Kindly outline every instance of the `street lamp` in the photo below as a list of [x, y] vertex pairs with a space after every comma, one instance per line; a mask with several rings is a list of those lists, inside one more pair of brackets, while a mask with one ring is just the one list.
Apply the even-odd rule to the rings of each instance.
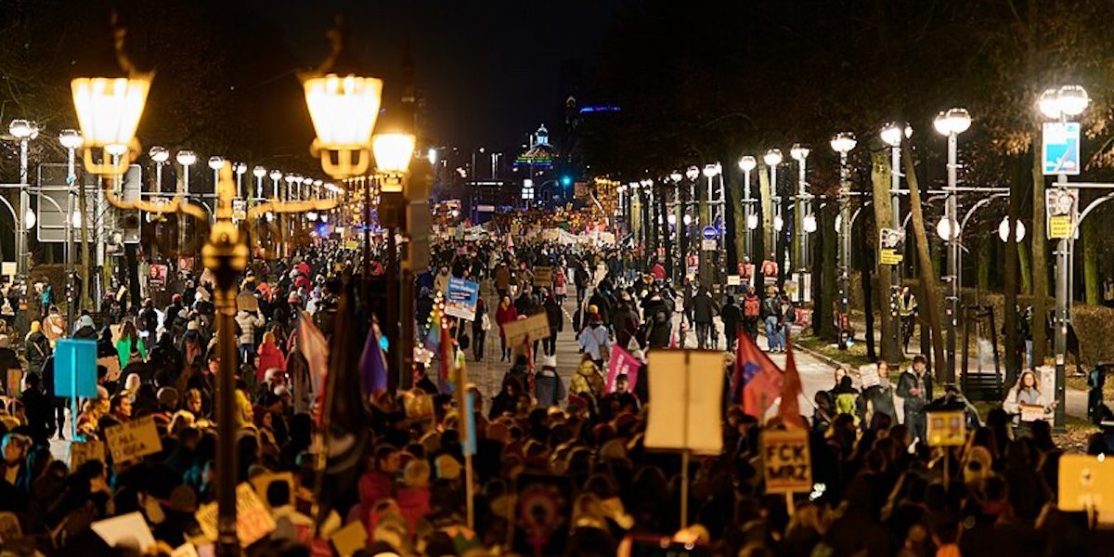
[[[753, 202], [751, 188], [751, 173], [757, 166], [757, 161], [755, 157], [747, 155], [741, 157], [738, 164], [744, 175], [744, 188], [743, 201], [746, 231], [745, 236], [745, 256], [748, 262], [752, 260], [753, 250], [753, 231], [757, 224], [757, 217], [753, 213]], [[751, 226], [752, 216], [755, 223], [755, 227]]]
[[269, 177], [272, 182], [272, 198], [277, 200], [279, 197], [279, 192], [280, 188], [279, 184], [283, 177], [283, 173], [277, 169], [272, 169], [269, 173]]
[[[891, 147], [891, 195], [892, 227], [900, 230], [902, 223], [900, 208], [901, 144], [903, 140], [911, 137], [913, 131], [910, 125], [894, 122], [886, 125], [880, 132], [880, 136], [884, 143]], [[891, 273], [891, 301], [890, 306], [892, 335], [896, 346], [900, 349], [901, 345], [901, 327], [899, 318], [898, 303], [901, 280], [901, 266], [898, 264], [893, 266]]]
[[260, 165], [256, 165], [252, 171], [253, 175], [256, 179], [256, 192], [255, 199], [263, 199], [263, 183], [267, 173], [267, 169]]
[[[1010, 234], [1009, 217], [1005, 216], [999, 225], [997, 231], [999, 239], [1003, 242], [1008, 242], [1010, 239]], [[1026, 228], [1023, 222], [1019, 220], [1015, 220], [1015, 234], [1014, 241], [1019, 244], [1024, 240], [1026, 232]]]
[[243, 188], [242, 181], [242, 177], [247, 171], [247, 167], [246, 163], [240, 162], [234, 165], [234, 171], [236, 175], [236, 189], [238, 196], [242, 191], [244, 199], [245, 198], [249, 197]]
[[[112, 77], [82, 77], [71, 80], [71, 89], [75, 109], [84, 141], [84, 166], [90, 173], [105, 176], [119, 176], [126, 173], [130, 161], [139, 151], [139, 144], [135, 136], [144, 109], [154, 72], [141, 72], [136, 69], [123, 49], [126, 31], [117, 25], [114, 16], [112, 21], [115, 44], [116, 60], [124, 75]], [[101, 164], [96, 164], [93, 158], [93, 149], [103, 150]]]
[[215, 192], [216, 186], [219, 180], [219, 172], [225, 162], [222, 156], [211, 156], [208, 160], [208, 166], [213, 172], [213, 186]]
[[945, 308], [948, 319], [947, 340], [947, 382], [953, 382], [956, 374], [956, 355], [958, 338], [957, 323], [960, 306], [961, 285], [959, 281], [958, 263], [960, 255], [957, 197], [957, 184], [958, 158], [957, 153], [958, 135], [968, 130], [971, 124], [971, 118], [967, 110], [962, 108], [953, 108], [939, 113], [934, 121], [934, 127], [938, 133], [947, 137], [948, 143], [947, 185], [945, 215], [937, 226], [937, 232], [947, 243], [947, 280], [949, 284], [949, 294], [946, 301]]
[[403, 183], [402, 177], [408, 172], [416, 141], [414, 134], [398, 133], [376, 134], [372, 140], [372, 147], [374, 154], [377, 171], [386, 175], [388, 179], [383, 182], [381, 189], [381, 193], [403, 193]]
[[383, 81], [377, 78], [357, 76], [354, 68], [339, 68], [345, 38], [341, 29], [335, 27], [326, 33], [330, 46], [330, 53], [322, 64], [312, 72], [300, 76], [316, 137], [310, 147], [311, 154], [321, 159], [322, 169], [330, 176], [338, 180], [364, 174], [369, 170], [371, 162], [369, 146], [381, 103]]
[[851, 196], [850, 169], [848, 163], [848, 154], [858, 145], [855, 135], [850, 132], [841, 132], [834, 135], [830, 141], [830, 147], [840, 156], [840, 176], [839, 205], [840, 213], [837, 224], [837, 230], [840, 239], [839, 260], [839, 286], [840, 294], [839, 339], [838, 346], [840, 350], [847, 350], [849, 315], [850, 310], [849, 303], [851, 255]]
[[[1067, 329], [1072, 319], [1068, 310], [1069, 298], [1072, 237], [1059, 239], [1055, 253], [1056, 259], [1056, 276], [1054, 346], [1055, 360], [1055, 390], [1056, 398], [1054, 422], [1058, 428], [1064, 427], [1066, 416], [1066, 353]], [[1062, 132], [1066, 132], [1068, 119], [1082, 114], [1090, 102], [1087, 92], [1083, 87], [1076, 85], [1066, 85], [1056, 89], [1048, 89], [1041, 94], [1038, 101], [1038, 107], [1041, 113], [1050, 119], [1058, 120]], [[1061, 164], [1057, 177], [1057, 188], [1061, 195], [1068, 195], [1067, 173]]]
[[26, 216], [30, 210], [30, 200], [28, 190], [28, 150], [30, 140], [37, 138], [39, 130], [38, 126], [35, 122], [22, 119], [14, 119], [9, 126], [9, 133], [19, 142], [20, 150], [20, 168], [19, 207], [16, 219], [17, 240], [16, 251], [17, 273], [21, 276], [25, 275], [28, 270], [28, 236], [27, 231], [30, 227]]
[[161, 194], [162, 190], [162, 174], [163, 166], [169, 161], [170, 153], [166, 148], [159, 146], [154, 146], [149, 149], [148, 154], [149, 158], [155, 163], [156, 176], [155, 180], [156, 186], [156, 192]]
[[[60, 143], [67, 151], [67, 185], [70, 191], [67, 196], [66, 215], [74, 214], [73, 199], [75, 194], [76, 176], [76, 150], [83, 146], [83, 138], [78, 130], [71, 129], [65, 129], [60, 132], [58, 139]], [[66, 270], [67, 324], [72, 324], [73, 320], [73, 264], [73, 218], [66, 218], [64, 223], [65, 229], [65, 243], [64, 255]], [[78, 204], [84, 206], [85, 200], [81, 199]]]
[[781, 199], [778, 193], [777, 184], [777, 166], [782, 162], [783, 158], [781, 151], [778, 149], [770, 149], [763, 155], [763, 161], [769, 168], [771, 198], [774, 208], [774, 216], [773, 221], [774, 227], [774, 234], [767, 233], [769, 237], [767, 252], [768, 253], [772, 250], [776, 255], [777, 251], [777, 240], [784, 224], [781, 215]]
[[[806, 218], [811, 215], [811, 207], [810, 198], [806, 188], [806, 164], [810, 151], [808, 147], [798, 143], [792, 146], [790, 152], [791, 157], [798, 163], [798, 186], [796, 198], [795, 222], [799, 228], [795, 231], [797, 238], [797, 267], [802, 274], [808, 272], [809, 266], [808, 230], [805, 229], [804, 222]], [[803, 288], [799, 288], [797, 292], [799, 297], [803, 292]], [[803, 285], [803, 275], [799, 283]]]

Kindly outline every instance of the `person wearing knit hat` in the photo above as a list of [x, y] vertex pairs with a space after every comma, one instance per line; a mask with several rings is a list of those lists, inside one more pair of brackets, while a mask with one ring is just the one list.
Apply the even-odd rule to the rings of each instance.
[[460, 477], [462, 470], [461, 464], [453, 457], [447, 454], [442, 454], [434, 460], [438, 479], [455, 480]]
[[535, 395], [538, 407], [543, 408], [559, 405], [566, 395], [565, 385], [557, 372], [556, 355], [543, 356], [540, 370], [535, 377]]

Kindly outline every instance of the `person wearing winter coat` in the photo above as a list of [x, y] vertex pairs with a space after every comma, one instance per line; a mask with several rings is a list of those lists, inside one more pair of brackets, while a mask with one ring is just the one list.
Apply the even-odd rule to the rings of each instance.
[[863, 424], [871, 424], [873, 414], [885, 414], [891, 418], [892, 423], [897, 421], [894, 402], [894, 389], [889, 379], [887, 362], [879, 361], [877, 365], [878, 383], [864, 388], [861, 396], [859, 412]]
[[714, 348], [713, 333], [713, 321], [715, 316], [719, 314], [718, 304], [713, 300], [706, 287], [700, 286], [696, 294], [692, 299], [692, 315], [696, 330], [698, 347], [702, 349], [710, 347]]
[[44, 363], [51, 353], [51, 347], [49, 339], [45, 336], [41, 330], [41, 324], [36, 321], [31, 323], [31, 330], [28, 334], [25, 339], [24, 353], [28, 364], [27, 369], [28, 373], [40, 374]]
[[604, 393], [605, 383], [599, 368], [591, 358], [590, 354], [585, 353], [581, 363], [571, 381], [569, 390], [569, 394], [594, 400]]
[[238, 343], [240, 354], [241, 362], [251, 363], [256, 352], [255, 347], [255, 343], [256, 329], [264, 326], [265, 320], [261, 312], [257, 308], [254, 312], [250, 312], [245, 309], [240, 309], [235, 316], [236, 323], [239, 327]]
[[129, 362], [134, 358], [138, 360], [144, 360], [147, 356], [147, 351], [145, 343], [139, 336], [133, 323], [129, 321], [124, 323], [122, 328], [120, 337], [116, 342], [116, 351], [120, 361], [120, 366], [121, 370], [127, 367]]
[[507, 346], [504, 325], [517, 320], [518, 314], [514, 306], [511, 302], [509, 296], [504, 296], [499, 306], [496, 311], [496, 321], [499, 327], [499, 331], [501, 344], [501, 357], [500, 361], [509, 361], [511, 354], [511, 347]]
[[563, 312], [554, 295], [549, 293], [543, 306], [544, 310], [546, 314], [550, 332], [550, 336], [543, 341], [543, 348], [546, 355], [555, 355], [556, 351], [556, 342], [558, 333], [563, 330]]
[[581, 330], [577, 340], [582, 352], [589, 356], [597, 367], [602, 367], [610, 352], [610, 343], [608, 330], [601, 321], [598, 312], [594, 311], [594, 306], [589, 306], [589, 324]]
[[282, 350], [278, 346], [275, 334], [271, 331], [268, 331], [263, 334], [263, 338], [258, 349], [258, 355], [259, 361], [256, 370], [257, 379], [261, 381], [264, 379], [266, 372], [272, 369], [277, 369], [284, 373], [286, 368], [285, 358]]
[[723, 306], [721, 315], [723, 323], [723, 327], [726, 343], [726, 347], [728, 351], [734, 351], [738, 338], [739, 326], [742, 319], [742, 313], [733, 296], [727, 296], [725, 305]]
[[913, 360], [912, 367], [900, 375], [897, 388], [897, 395], [904, 400], [904, 423], [915, 437], [924, 440], [926, 435], [926, 421], [925, 408], [929, 401], [933, 400], [933, 381], [932, 374], [927, 372], [927, 361], [923, 355], [916, 355]]
[[543, 360], [541, 368], [535, 379], [535, 393], [538, 407], [543, 408], [554, 406], [558, 406], [567, 394], [565, 386], [557, 372], [555, 356], [547, 356]]

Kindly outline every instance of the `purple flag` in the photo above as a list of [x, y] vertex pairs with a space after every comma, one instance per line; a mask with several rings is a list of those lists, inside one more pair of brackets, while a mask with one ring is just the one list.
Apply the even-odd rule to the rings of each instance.
[[368, 333], [359, 362], [359, 366], [361, 374], [361, 383], [365, 396], [376, 394], [387, 390], [387, 367], [385, 357], [381, 349], [377, 332], [378, 326], [373, 324]]

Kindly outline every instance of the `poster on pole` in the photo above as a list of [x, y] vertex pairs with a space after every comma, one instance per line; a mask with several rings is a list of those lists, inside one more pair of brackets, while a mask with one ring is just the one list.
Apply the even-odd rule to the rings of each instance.
[[724, 353], [710, 350], [650, 350], [647, 364], [650, 398], [654, 401], [650, 408], [644, 444], [647, 449], [687, 450], [697, 454], [720, 454], [722, 446], [720, 407], [723, 399]]
[[809, 449], [808, 431], [802, 429], [793, 429], [789, 430], [765, 430], [761, 435], [765, 487], [767, 493], [788, 493], [809, 492], [813, 489], [811, 470], [811, 457]]
[[882, 228], [879, 232], [880, 237], [879, 246], [880, 250], [879, 259], [879, 263], [883, 265], [899, 265], [903, 260], [905, 237], [905, 231], [891, 228]]
[[1068, 239], [1073, 235], [1078, 217], [1078, 190], [1063, 188], [1051, 188], [1046, 191], [1046, 210], [1047, 238], [1052, 239]]
[[161, 290], [165, 288], [168, 275], [168, 266], [164, 264], [151, 264], [149, 267], [149, 279], [148, 284], [152, 289]]
[[1081, 166], [1080, 155], [1080, 145], [1081, 125], [1077, 122], [1048, 122], [1043, 124], [1042, 135], [1042, 167], [1044, 175], [1079, 175]]
[[445, 314], [450, 316], [474, 322], [479, 293], [479, 287], [478, 283], [454, 277], [450, 277], [445, 303]]

